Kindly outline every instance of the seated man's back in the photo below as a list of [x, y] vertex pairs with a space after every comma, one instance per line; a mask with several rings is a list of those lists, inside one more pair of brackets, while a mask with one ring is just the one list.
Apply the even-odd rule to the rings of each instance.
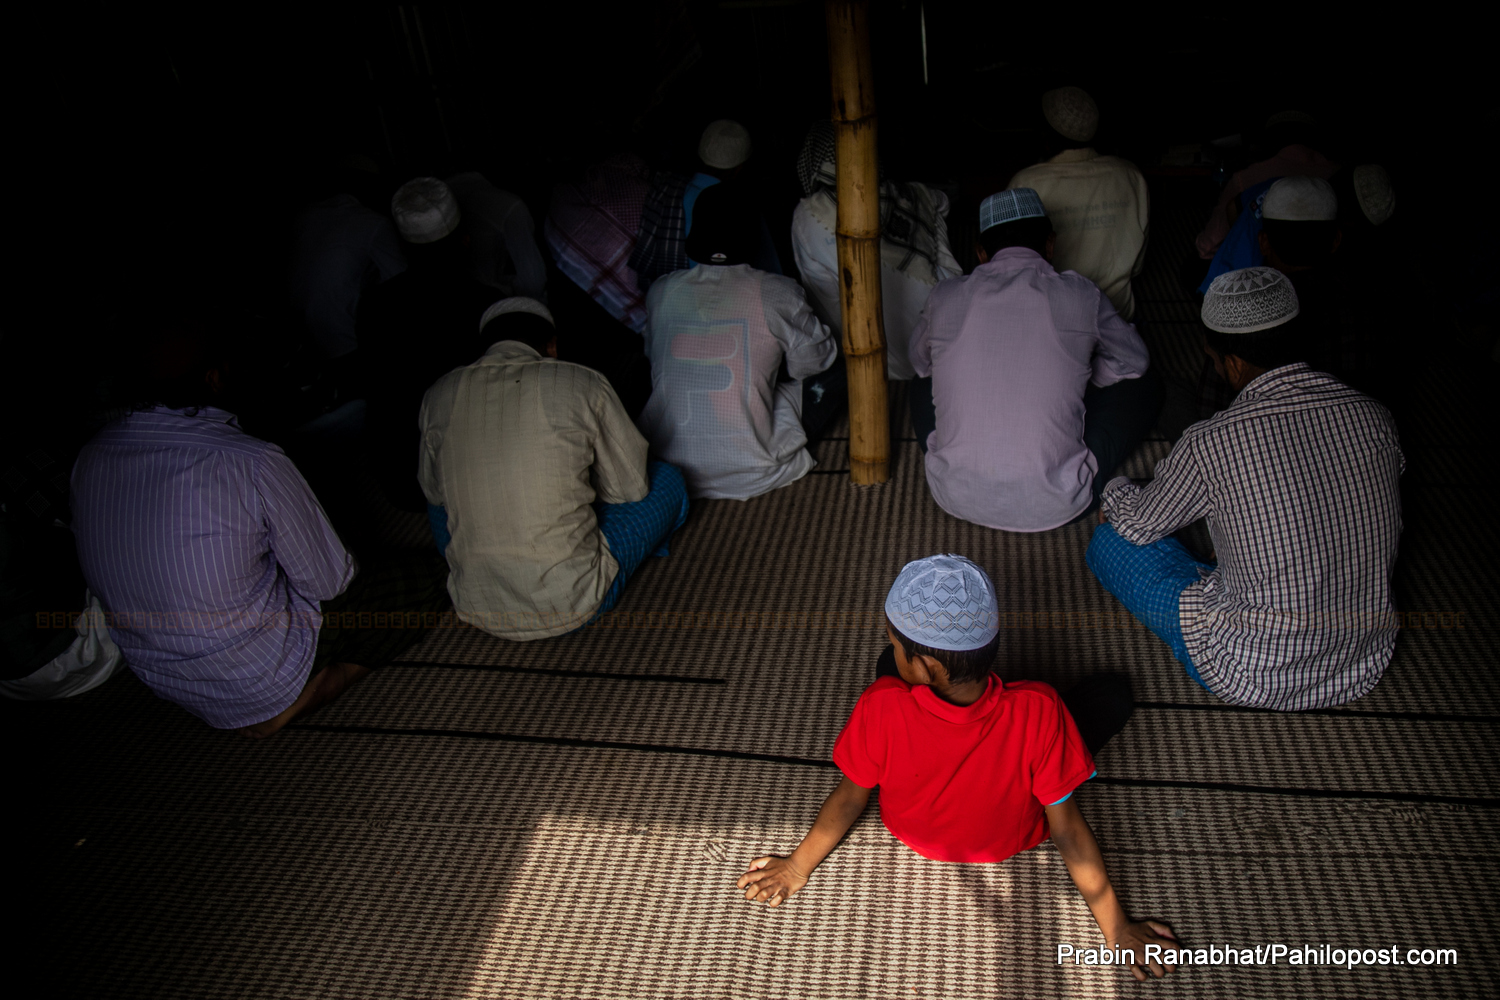
[[430, 503], [445, 507], [451, 541], [446, 550], [450, 571], [448, 589], [460, 618], [504, 638], [527, 640], [560, 634], [579, 627], [602, 606], [620, 567], [600, 531], [593, 503], [637, 502], [648, 494], [646, 446], [604, 375], [582, 366], [556, 360], [517, 340], [499, 340], [475, 363], [446, 374], [428, 390], [421, 409], [422, 442], [419, 478]]
[[297, 698], [308, 678], [318, 633], [319, 602], [339, 595], [354, 576], [355, 566], [301, 476], [279, 448], [241, 432], [232, 414], [210, 407], [182, 410], [160, 407], [127, 415], [104, 428], [82, 451], [72, 474], [75, 535], [84, 578], [112, 617], [111, 635], [125, 653], [127, 663], [159, 696], [176, 702], [219, 729], [247, 726], [274, 717]]
[[919, 377], [931, 376], [931, 397], [936, 409], [936, 427], [927, 439], [926, 472], [933, 498], [952, 515], [989, 527], [1017, 531], [1041, 531], [1064, 525], [1091, 506], [1096, 474], [1108, 474], [1085, 439], [1085, 395], [1090, 385], [1109, 386], [1142, 376], [1149, 364], [1146, 346], [1090, 280], [1072, 272], [1057, 272], [1036, 249], [1006, 245], [968, 276], [943, 282], [935, 290], [912, 338], [912, 360]]
[[1073, 270], [1097, 283], [1123, 318], [1132, 319], [1135, 306], [1132, 282], [1143, 266], [1149, 219], [1149, 195], [1144, 175], [1129, 161], [1113, 156], [1103, 156], [1087, 145], [1095, 134], [1099, 114], [1092, 98], [1078, 87], [1063, 87], [1043, 94], [1043, 112], [1055, 134], [1053, 149], [1064, 147], [1047, 161], [1022, 169], [1010, 180], [1009, 188], [1029, 188], [1038, 191], [1057, 235], [1053, 260], [1056, 270]]
[[[826, 369], [834, 362], [838, 350], [828, 330], [813, 314], [802, 289], [794, 281], [741, 265], [731, 266], [702, 265], [657, 280], [648, 297], [649, 322], [645, 336], [655, 388], [638, 422], [661, 458], [683, 468], [690, 496], [739, 499], [755, 496], [797, 480], [814, 466], [801, 422], [802, 380]], [[783, 360], [792, 381], [778, 382]]]
[[699, 266], [662, 277], [650, 288], [645, 339], [652, 370], [653, 392], [638, 421], [658, 457], [682, 468], [690, 496], [744, 500], [800, 479], [815, 463], [805, 446], [803, 380], [829, 369], [837, 357], [837, 346], [827, 327], [814, 315], [802, 288], [791, 279], [757, 270], [748, 263], [757, 245], [758, 215], [732, 182], [709, 187], [697, 198], [695, 223], [688, 239], [688, 254]]

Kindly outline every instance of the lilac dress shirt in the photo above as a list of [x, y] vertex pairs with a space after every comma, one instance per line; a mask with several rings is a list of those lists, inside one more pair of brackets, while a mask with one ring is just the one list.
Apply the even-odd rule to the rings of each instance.
[[926, 475], [934, 499], [953, 516], [992, 528], [1026, 532], [1047, 530], [1067, 523], [1089, 506], [1096, 461], [1084, 442], [1084, 393], [1089, 384], [1102, 387], [1146, 373], [1149, 351], [1131, 324], [1121, 319], [1103, 292], [1090, 280], [1072, 271], [1059, 272], [1033, 250], [1013, 247], [1002, 250], [968, 276], [941, 281], [934, 290], [912, 335], [909, 357], [919, 377], [931, 376], [937, 427], [928, 440]]
[[320, 603], [341, 593], [357, 570], [300, 473], [278, 447], [245, 434], [230, 413], [207, 407], [195, 413], [161, 408], [129, 414], [105, 427], [80, 453], [72, 475], [73, 526], [84, 577], [110, 617], [110, 633], [129, 665], [158, 696], [177, 703], [217, 728], [237, 728], [270, 719], [291, 705], [307, 682], [321, 620]]

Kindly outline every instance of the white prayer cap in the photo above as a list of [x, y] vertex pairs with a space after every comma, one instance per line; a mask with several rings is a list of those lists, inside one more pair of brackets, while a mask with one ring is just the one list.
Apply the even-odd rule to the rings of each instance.
[[1262, 217], [1267, 220], [1290, 221], [1334, 221], [1337, 217], [1337, 197], [1331, 184], [1325, 179], [1303, 176], [1288, 176], [1275, 181], [1266, 192], [1262, 208]]
[[1091, 96], [1081, 88], [1074, 86], [1066, 86], [1045, 92], [1042, 97], [1042, 106], [1045, 119], [1054, 130], [1067, 139], [1080, 142], [1089, 142], [1097, 131], [1099, 117], [1097, 105]]
[[744, 126], [734, 120], [722, 119], [710, 123], [703, 132], [698, 149], [699, 158], [706, 165], [714, 169], [727, 170], [740, 166], [748, 160], [751, 154], [751, 135]]
[[1270, 116], [1262, 127], [1267, 130], [1279, 125], [1288, 124], [1298, 124], [1312, 126], [1317, 124], [1316, 120], [1310, 115], [1304, 112], [1296, 110], [1284, 110]]
[[1228, 271], [1213, 280], [1205, 296], [1201, 311], [1202, 323], [1211, 330], [1227, 334], [1241, 334], [1258, 332], [1279, 326], [1296, 317], [1300, 311], [1297, 295], [1289, 279], [1279, 271], [1266, 265]]
[[893, 627], [903, 635], [917, 643], [936, 649], [962, 651], [983, 648], [999, 633], [999, 611], [993, 584], [981, 568], [963, 556], [949, 554], [931, 556], [908, 563], [898, 575], [887, 596], [884, 610]]
[[480, 332], [495, 318], [505, 314], [521, 312], [535, 315], [545, 320], [555, 328], [556, 324], [553, 316], [544, 304], [534, 298], [519, 296], [501, 299], [488, 307], [482, 316], [479, 325]]
[[1368, 164], [1355, 167], [1352, 174], [1353, 183], [1359, 205], [1364, 215], [1372, 225], [1379, 226], [1389, 219], [1393, 213], [1395, 205], [1395, 193], [1389, 174], [1383, 167], [1377, 164]]
[[1014, 188], [995, 193], [985, 198], [980, 207], [979, 232], [983, 232], [994, 226], [1027, 218], [1046, 217], [1045, 209], [1038, 193], [1031, 188]]
[[451, 234], [459, 225], [460, 213], [456, 199], [447, 185], [435, 177], [419, 177], [404, 183], [392, 197], [391, 210], [401, 236], [410, 243], [423, 244], [435, 242]]

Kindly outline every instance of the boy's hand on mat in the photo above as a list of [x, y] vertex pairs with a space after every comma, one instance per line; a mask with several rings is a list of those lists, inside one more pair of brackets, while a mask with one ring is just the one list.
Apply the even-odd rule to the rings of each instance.
[[[1127, 924], [1116, 936], [1116, 940], [1110, 943], [1121, 950], [1132, 949], [1137, 961], [1130, 966], [1130, 971], [1138, 981], [1146, 981], [1145, 945], [1154, 944], [1166, 949], [1175, 949], [1178, 942], [1168, 926], [1159, 922], [1147, 921]], [[1152, 961], [1149, 965], [1150, 972], [1160, 978], [1175, 967], [1159, 961]]]
[[792, 863], [789, 858], [766, 856], [751, 861], [748, 871], [737, 880], [737, 887], [746, 890], [745, 897], [747, 901], [764, 901], [774, 908], [805, 886], [808, 880]]

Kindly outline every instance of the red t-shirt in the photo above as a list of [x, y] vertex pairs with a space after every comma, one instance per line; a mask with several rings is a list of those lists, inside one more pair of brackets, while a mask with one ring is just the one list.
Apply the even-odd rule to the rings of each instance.
[[894, 676], [879, 679], [863, 692], [833, 749], [833, 761], [850, 780], [866, 789], [879, 785], [881, 818], [891, 834], [926, 858], [958, 862], [998, 862], [1038, 844], [1050, 834], [1043, 807], [1065, 798], [1094, 773], [1094, 763], [1070, 715], [1053, 688], [1041, 682], [1023, 681], [1007, 684], [991, 673], [984, 695], [970, 706], [955, 706], [939, 698], [925, 685], [913, 686]]

